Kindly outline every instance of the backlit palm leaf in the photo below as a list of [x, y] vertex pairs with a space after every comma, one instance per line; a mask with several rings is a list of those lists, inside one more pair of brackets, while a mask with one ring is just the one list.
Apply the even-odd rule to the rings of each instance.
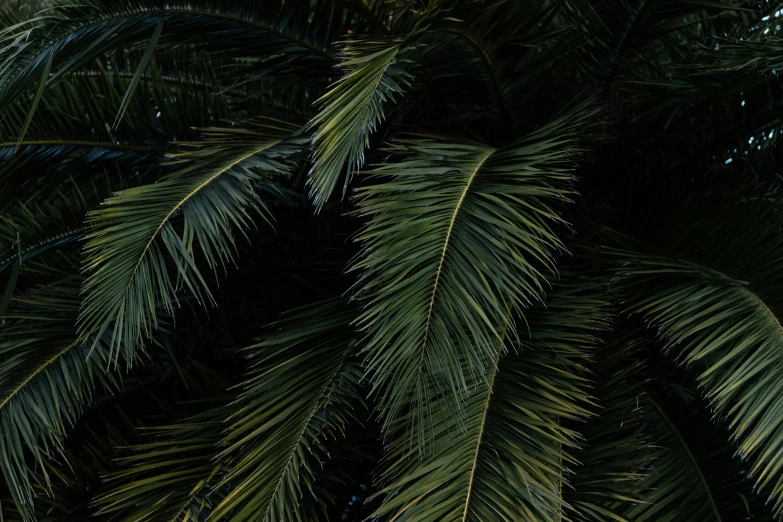
[[336, 188], [346, 166], [347, 170], [342, 191], [344, 195], [351, 177], [364, 163], [364, 150], [368, 143], [369, 136], [384, 119], [384, 104], [398, 100], [412, 78], [407, 70], [410, 66], [406, 57], [415, 47], [406, 39], [400, 38], [376, 39], [352, 40], [344, 45], [341, 66], [345, 71], [342, 79], [317, 102], [323, 107], [311, 124], [314, 129], [313, 140], [314, 158], [310, 176], [310, 195], [317, 207], [321, 209]]

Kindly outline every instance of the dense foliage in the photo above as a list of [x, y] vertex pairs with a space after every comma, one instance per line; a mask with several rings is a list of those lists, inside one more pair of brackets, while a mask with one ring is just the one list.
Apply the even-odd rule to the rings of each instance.
[[755, 521], [783, 519], [783, 225], [776, 145], [783, 129], [781, 5], [767, 0], [263, 0], [8, 0], [0, 9], [0, 520], [247, 521], [383, 520], [396, 521]]

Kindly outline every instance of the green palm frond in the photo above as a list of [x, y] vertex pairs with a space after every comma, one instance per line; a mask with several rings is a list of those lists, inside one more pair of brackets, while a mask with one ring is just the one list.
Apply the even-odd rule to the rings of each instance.
[[0, 273], [11, 269], [17, 265], [23, 265], [29, 260], [51, 249], [71, 245], [86, 234], [86, 228], [82, 222], [86, 209], [68, 199], [67, 204], [30, 207], [20, 205], [7, 215], [0, 217]]
[[783, 480], [777, 472], [782, 464], [779, 450], [783, 445], [783, 428], [779, 412], [783, 405], [783, 384], [779, 346], [783, 340], [780, 319], [780, 294], [776, 291], [783, 240], [778, 232], [779, 220], [776, 216], [777, 200], [756, 198], [739, 203], [728, 203], [729, 210], [701, 210], [700, 223], [673, 236], [671, 252], [655, 252], [641, 245], [625, 242], [624, 249], [606, 251], [621, 263], [620, 284], [626, 295], [628, 309], [641, 315], [659, 332], [667, 347], [684, 365], [695, 365], [699, 381], [718, 419], [727, 423], [738, 446], [737, 452], [742, 458], [751, 460], [750, 475], [775, 504], [775, 512], [780, 514], [783, 506]]
[[643, 480], [638, 483], [639, 490], [644, 496], [644, 501], [631, 506], [624, 515], [630, 520], [637, 521], [688, 520], [723, 521], [712, 487], [700, 465], [677, 427], [660, 406], [646, 393], [640, 399], [639, 407], [643, 409], [642, 418], [644, 431], [656, 445], [649, 453], [650, 468]]
[[[0, 16], [0, 519], [19, 521], [313, 522], [319, 520], [628, 522], [769, 521], [783, 519], [783, 228], [778, 169], [783, 122], [783, 4], [761, 0], [416, 0], [3, 0]], [[292, 309], [275, 331], [258, 336], [256, 327]]]
[[[65, 440], [63, 456], [53, 456], [31, 472], [35, 474], [34, 485], [36, 498], [34, 506], [36, 522], [77, 522], [87, 519], [92, 513], [90, 504], [94, 490], [100, 485], [104, 476], [113, 469], [116, 464], [114, 460], [121, 448], [126, 447], [133, 438], [132, 426], [128, 422], [121, 409], [117, 408], [108, 415], [92, 419], [85, 424], [78, 441], [73, 438]], [[0, 504], [3, 520], [16, 522], [24, 520], [23, 513], [28, 508], [22, 504], [22, 510], [13, 499], [6, 497], [4, 492]], [[45, 476], [49, 477], [48, 485]]]
[[[13, 300], [0, 325], [0, 454], [0, 469], [14, 501], [26, 520], [33, 520], [34, 491], [39, 488], [48, 489], [49, 481], [43, 461], [62, 455], [62, 442], [97, 388], [116, 389], [119, 384], [118, 376], [104, 370], [110, 363], [110, 339], [106, 336], [80, 340], [74, 327], [81, 301], [79, 297], [79, 281], [67, 280]], [[127, 350], [122, 353], [126, 367], [134, 365], [135, 357]], [[36, 484], [34, 468], [38, 468], [44, 477], [44, 484]]]
[[[142, 521], [164, 520], [301, 521], [306, 520], [302, 507], [311, 511], [316, 507], [303, 496], [312, 497], [320, 479], [324, 462], [332, 458], [328, 450], [331, 443], [342, 439], [355, 407], [363, 405], [355, 387], [361, 375], [351, 348], [353, 333], [350, 323], [355, 317], [355, 311], [340, 299], [332, 299], [289, 313], [281, 322], [279, 330], [247, 349], [252, 361], [250, 374], [237, 388], [239, 395], [233, 402], [209, 409], [174, 425], [155, 428], [153, 441], [132, 447], [132, 454], [122, 460], [123, 468], [111, 476], [113, 488], [99, 499], [100, 513], [121, 515], [127, 519]], [[322, 496], [315, 498], [315, 505], [328, 500]]]
[[0, 33], [0, 39], [13, 42], [2, 50], [7, 59], [0, 71], [0, 103], [5, 108], [21, 98], [33, 95], [42, 86], [42, 79], [49, 85], [84, 66], [107, 51], [124, 47], [145, 47], [161, 20], [164, 28], [156, 45], [158, 50], [169, 49], [185, 42], [206, 47], [212, 56], [237, 57], [252, 55], [273, 55], [283, 53], [302, 56], [328, 66], [333, 59], [331, 53], [313, 41], [307, 30], [302, 31], [287, 25], [289, 19], [282, 13], [275, 13], [272, 5], [266, 13], [261, 13], [255, 3], [235, 0], [217, 4], [203, 0], [196, 2], [166, 2], [151, 0], [138, 0], [134, 2], [59, 2], [55, 12], [58, 16], [39, 17], [41, 23], [9, 28]]
[[640, 401], [644, 394], [643, 386], [644, 364], [639, 353], [641, 344], [632, 330], [624, 334], [614, 332], [607, 337], [607, 341], [598, 351], [593, 399], [599, 406], [598, 411], [579, 429], [584, 441], [573, 454], [579, 463], [569, 481], [569, 486], [563, 489], [563, 501], [566, 505], [565, 518], [577, 522], [631, 522], [626, 513], [635, 505], [646, 502], [645, 495], [640, 486], [655, 464], [650, 457], [655, 445], [644, 426]]
[[352, 347], [354, 332], [350, 325], [356, 314], [354, 309], [343, 304], [341, 299], [333, 299], [308, 307], [284, 317], [279, 330], [251, 348], [254, 358], [252, 373], [240, 386], [241, 393], [236, 404], [238, 411], [228, 420], [231, 424], [224, 438], [219, 458], [232, 460], [232, 466], [217, 489], [230, 485], [230, 492], [211, 514], [214, 520], [281, 522], [301, 519], [299, 512], [299, 502], [312, 486], [319, 462], [328, 459], [326, 444], [328, 439], [342, 438], [356, 406], [362, 404], [356, 387], [362, 375]]
[[357, 325], [367, 335], [367, 371], [371, 374], [389, 427], [409, 408], [424, 426], [430, 400], [446, 391], [460, 401], [470, 393], [468, 381], [485, 374], [487, 361], [494, 360], [501, 338], [509, 325], [509, 309], [514, 312], [542, 298], [547, 271], [554, 272], [554, 254], [564, 248], [553, 227], [562, 221], [558, 208], [570, 197], [576, 135], [589, 113], [585, 110], [567, 115], [534, 133], [503, 148], [419, 135], [397, 141], [390, 151], [402, 159], [369, 172], [376, 184], [359, 189], [357, 214], [369, 220], [359, 237], [364, 247], [352, 269], [362, 271], [356, 286], [358, 297], [366, 303]]
[[381, 476], [385, 501], [374, 515], [395, 520], [440, 520], [445, 521], [527, 520], [560, 521], [562, 513], [561, 493], [567, 482], [565, 470], [576, 465], [572, 453], [581, 437], [563, 423], [587, 417], [590, 401], [586, 369], [593, 357], [597, 335], [606, 325], [606, 314], [601, 310], [603, 303], [590, 295], [594, 288], [589, 285], [565, 284], [556, 288], [543, 306], [528, 310], [519, 343], [508, 343], [509, 353], [497, 357], [489, 366], [489, 387], [480, 379], [471, 389], [471, 395], [464, 405], [464, 423], [450, 413], [449, 398], [429, 405], [433, 421], [433, 444], [423, 456], [402, 430], [392, 441]]
[[728, 422], [739, 445], [740, 455], [754, 460], [751, 475], [778, 505], [783, 486], [777, 478], [778, 454], [775, 449], [781, 444], [781, 428], [777, 411], [783, 394], [774, 390], [779, 380], [775, 361], [778, 357], [777, 345], [781, 342], [781, 329], [777, 317], [753, 290], [745, 284], [706, 267], [671, 258], [639, 257], [631, 254], [624, 259], [628, 264], [623, 271], [629, 282], [628, 291], [635, 295], [630, 308], [643, 314], [653, 327], [658, 328], [672, 351], [686, 364], [700, 363], [700, 381], [719, 417]]
[[311, 199], [320, 210], [334, 191], [347, 164], [347, 169], [342, 192], [344, 196], [351, 177], [364, 163], [364, 151], [368, 143], [369, 136], [384, 119], [384, 105], [397, 100], [410, 82], [409, 56], [416, 46], [411, 42], [412, 35], [405, 38], [369, 39], [354, 39], [346, 42], [342, 50], [343, 58], [340, 64], [345, 73], [340, 81], [317, 101], [322, 106], [319, 114], [312, 120], [314, 157], [309, 179]]
[[[90, 233], [85, 248], [88, 277], [84, 287], [85, 301], [79, 323], [83, 335], [111, 330], [113, 346], [132, 346], [151, 334], [156, 324], [156, 307], [172, 312], [177, 304], [176, 292], [183, 288], [200, 299], [211, 299], [206, 281], [197, 266], [196, 253], [202, 254], [212, 271], [234, 259], [234, 237], [231, 229], [246, 229], [252, 222], [251, 210], [258, 212], [269, 222], [270, 216], [260, 196], [259, 190], [271, 190], [268, 177], [286, 175], [288, 157], [299, 152], [306, 139], [296, 135], [296, 128], [282, 122], [265, 122], [247, 129], [213, 129], [211, 140], [192, 144], [191, 150], [171, 156], [170, 163], [182, 166], [156, 183], [125, 190], [106, 201], [104, 207], [92, 213], [89, 218]], [[182, 232], [176, 230], [170, 221], [176, 214], [183, 214]], [[173, 273], [167, 270], [167, 260], [175, 266]]]
[[[198, 87], [184, 91], [162, 78], [162, 73], [154, 67], [149, 78], [144, 79], [129, 102], [128, 112], [117, 130], [110, 127], [129, 81], [118, 72], [109, 72], [120, 68], [119, 64], [108, 64], [78, 75], [71, 75], [46, 90], [28, 130], [24, 141], [18, 144], [16, 129], [23, 124], [29, 111], [29, 104], [20, 102], [6, 110], [5, 123], [0, 130], [0, 182], [10, 189], [0, 192], [0, 205], [7, 206], [18, 199], [28, 203], [40, 203], [52, 197], [63, 199], [73, 190], [95, 182], [99, 178], [124, 178], [139, 182], [147, 180], [170, 147], [168, 143], [196, 138], [193, 127], [210, 127], [233, 114], [227, 97], [217, 95], [202, 85], [208, 77], [191, 75]], [[128, 60], [131, 65], [136, 65], [136, 60]], [[88, 201], [93, 206], [98, 201]]]
[[218, 452], [218, 445], [225, 429], [225, 419], [233, 410], [225, 404], [216, 408], [208, 409], [172, 425], [158, 426], [147, 431], [149, 441], [134, 445], [127, 449], [129, 454], [118, 460], [118, 469], [109, 475], [108, 480], [112, 489], [96, 499], [97, 515], [121, 516], [126, 520], [146, 521], [165, 520], [176, 522], [192, 521], [205, 522], [215, 504], [220, 502], [226, 496], [219, 491], [213, 491], [214, 486], [225, 473], [225, 465], [215, 458]]

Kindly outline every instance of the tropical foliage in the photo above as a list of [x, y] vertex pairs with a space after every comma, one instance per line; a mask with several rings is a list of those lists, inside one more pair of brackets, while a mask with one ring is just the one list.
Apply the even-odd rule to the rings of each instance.
[[783, 6], [768, 0], [412, 0], [46, 0], [9, 0], [0, 5], [0, 521], [404, 521], [675, 522], [783, 519], [783, 221], [777, 145], [782, 132]]

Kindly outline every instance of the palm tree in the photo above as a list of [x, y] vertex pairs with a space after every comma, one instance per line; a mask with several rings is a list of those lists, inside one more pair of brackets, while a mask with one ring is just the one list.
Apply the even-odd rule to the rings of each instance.
[[783, 225], [776, 144], [782, 131], [782, 6], [768, 0], [554, 0], [478, 2], [466, 0], [220, 0], [8, 0], [0, 11], [0, 520], [247, 521], [383, 520], [396, 521], [689, 521], [780, 520], [783, 509]]

